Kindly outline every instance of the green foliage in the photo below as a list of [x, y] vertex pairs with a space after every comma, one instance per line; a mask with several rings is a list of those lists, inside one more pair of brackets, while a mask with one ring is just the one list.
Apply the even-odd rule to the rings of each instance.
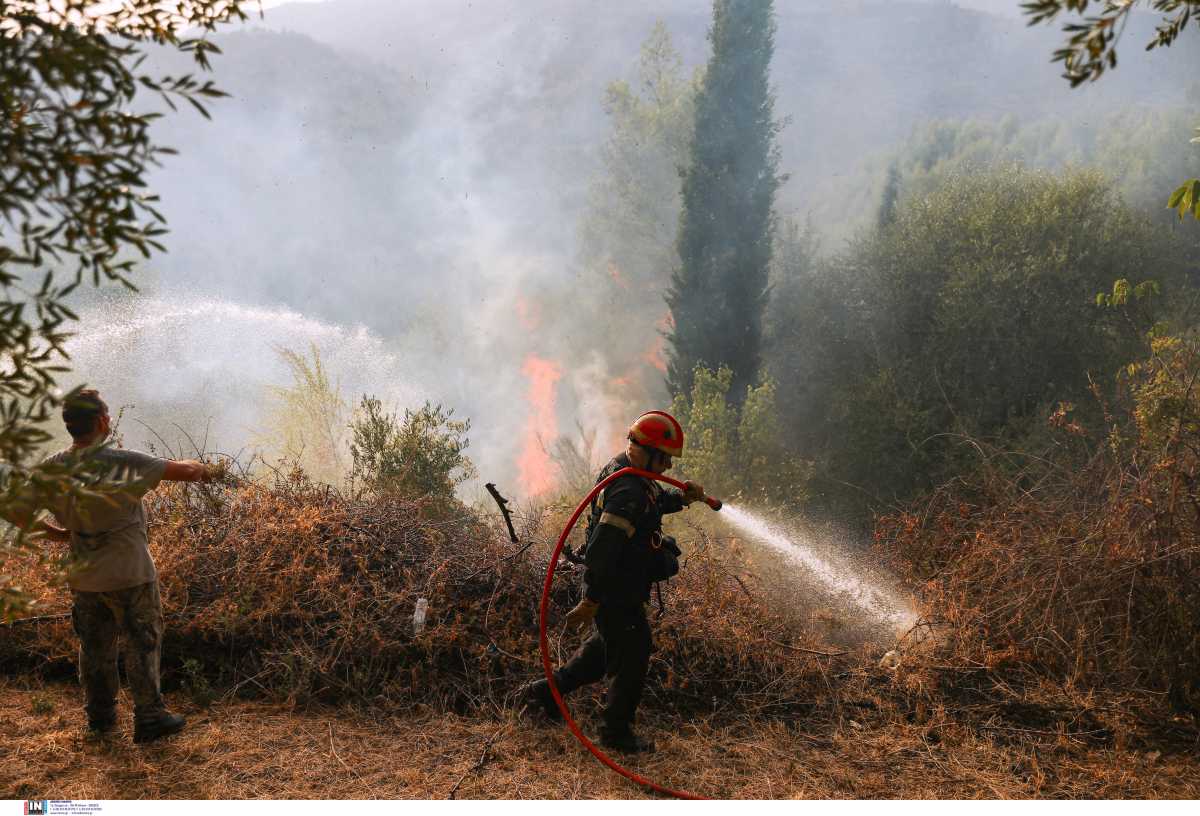
[[1176, 190], [1168, 200], [1167, 209], [1177, 209], [1181, 221], [1190, 212], [1196, 219], [1200, 221], [1200, 179], [1191, 179]]
[[[1055, 175], [1016, 167], [956, 175], [923, 197], [903, 199], [892, 228], [867, 235], [841, 255], [825, 263], [801, 265], [778, 282], [778, 312], [773, 308], [770, 371], [780, 382], [801, 381], [781, 392], [781, 414], [796, 443], [794, 453], [818, 463], [820, 499], [834, 505], [878, 506], [907, 499], [964, 471], [976, 455], [968, 439], [1014, 444], [1043, 424], [1050, 407], [1060, 399], [1093, 406], [1092, 383], [1111, 384], [1116, 371], [1139, 355], [1146, 332], [1162, 320], [1183, 315], [1193, 263], [1186, 242], [1130, 211], [1100, 174], [1084, 171]], [[1145, 281], [1137, 287], [1119, 283], [1110, 296], [1115, 309], [1096, 309], [1096, 291], [1111, 288], [1113, 280]]]
[[183, 688], [194, 704], [202, 708], [207, 708], [217, 699], [217, 695], [210, 682], [204, 673], [204, 666], [202, 662], [194, 658], [185, 658], [181, 667], [184, 675]]
[[679, 460], [678, 469], [685, 477], [699, 482], [713, 495], [740, 496], [745, 500], [791, 502], [803, 500], [810, 470], [807, 465], [788, 452], [776, 405], [776, 385], [769, 379], [756, 387], [749, 388], [741, 401], [732, 400], [733, 372], [726, 366], [715, 371], [698, 366], [693, 373], [691, 393], [675, 397], [671, 411], [684, 427], [686, 442], [685, 456]]
[[[1200, 174], [1200, 147], [1189, 146], [1180, 149], [1179, 136], [1191, 131], [1194, 110], [1188, 106], [1158, 110], [1137, 108], [1111, 110], [1085, 117], [1057, 117], [1025, 122], [1009, 115], [997, 120], [936, 120], [916, 129], [891, 160], [899, 169], [903, 197], [918, 197], [929, 194], [954, 175], [992, 169], [1017, 163], [1052, 171], [1089, 166], [1101, 169], [1131, 206], [1158, 214], [1163, 188], [1174, 184], [1178, 178]], [[884, 168], [876, 167], [875, 172], [882, 175]]]
[[630, 300], [647, 300], [639, 296], [646, 290], [661, 291], [669, 271], [678, 263], [674, 243], [679, 211], [679, 168], [686, 163], [693, 126], [697, 80], [684, 75], [681, 57], [675, 49], [665, 26], [660, 20], [642, 45], [638, 66], [638, 87], [619, 80], [606, 88], [605, 105], [612, 129], [601, 153], [605, 173], [592, 185], [588, 209], [581, 228], [582, 255], [586, 263], [607, 277], [613, 267], [626, 283], [636, 289]]
[[894, 162], [889, 165], [880, 204], [876, 218], [876, 226], [880, 229], [886, 229], [894, 222], [896, 209], [900, 195], [900, 175], [897, 166]]
[[[23, 527], [32, 522], [49, 492], [70, 489], [71, 471], [52, 474], [28, 463], [50, 438], [45, 426], [62, 402], [54, 384], [65, 368], [68, 325], [77, 317], [64, 301], [86, 277], [96, 284], [112, 280], [128, 286], [138, 259], [162, 250], [163, 220], [145, 183], [146, 171], [171, 150], [155, 143], [149, 130], [158, 114], [133, 111], [140, 90], [152, 93], [172, 108], [184, 100], [208, 116], [200, 100], [223, 95], [212, 83], [184, 75], [163, 77], [137, 72], [148, 43], [172, 47], [191, 56], [203, 70], [216, 47], [204, 37], [222, 22], [246, 18], [238, 5], [219, 0], [196, 0], [178, 8], [146, 0], [115, 5], [82, 0], [64, 0], [50, 4], [34, 0], [7, 0], [0, 10], [0, 154], [4, 157], [0, 193], [0, 359], [0, 463], [7, 464], [0, 507], [28, 504], [31, 510], [17, 520]], [[10, 614], [24, 596], [0, 583], [0, 618]], [[65, 285], [55, 274], [66, 274]]]
[[402, 421], [396, 414], [386, 414], [379, 399], [364, 395], [350, 427], [353, 437], [350, 447], [352, 459], [351, 477], [372, 493], [379, 494], [397, 493], [412, 496], [427, 496], [442, 501], [453, 500], [455, 487], [475, 475], [474, 466], [464, 453], [470, 442], [466, 436], [470, 428], [470, 420], [453, 420], [453, 410], [427, 402], [417, 411], [405, 410]]
[[1193, 332], [1151, 336], [1149, 343], [1149, 355], [1129, 365], [1126, 370], [1133, 402], [1133, 416], [1137, 429], [1136, 440], [1125, 440], [1115, 435], [1111, 441], [1116, 447], [1127, 441], [1136, 441], [1136, 457], [1147, 462], [1172, 461], [1183, 456], [1194, 463], [1200, 453], [1200, 395], [1197, 374], [1200, 370], [1200, 338]]
[[594, 315], [596, 332], [570, 332], [571, 356], [579, 365], [587, 365], [595, 355], [594, 337], [603, 332], [609, 361], [631, 379], [634, 393], [651, 400], [666, 398], [660, 371], [647, 363], [647, 350], [657, 341], [666, 308], [662, 298], [672, 269], [679, 265], [675, 242], [680, 206], [679, 168], [686, 164], [694, 123], [694, 102], [699, 78], [687, 75], [664, 24], [659, 21], [641, 46], [635, 83], [617, 81], [607, 87], [604, 102], [611, 128], [601, 153], [603, 171], [591, 185], [580, 234], [580, 261], [590, 281], [586, 287], [571, 286], [562, 310], [582, 310]]
[[[1120, 3], [1109, 0], [1032, 0], [1021, 4], [1032, 25], [1052, 21], [1063, 12], [1085, 14], [1093, 3], [1101, 9], [1098, 15], [1084, 17], [1081, 21], [1064, 23], [1063, 32], [1069, 35], [1067, 45], [1054, 52], [1054, 61], [1063, 63], [1064, 77], [1075, 87], [1087, 81], [1098, 79], [1108, 69], [1115, 68], [1117, 64], [1116, 46], [1129, 16], [1138, 6], [1143, 4], [1142, 0], [1124, 0]], [[1146, 50], [1171, 46], [1194, 16], [1200, 26], [1200, 0], [1148, 0], [1145, 4], [1164, 15], [1153, 39], [1146, 45]]]
[[[1131, 12], [1140, 4], [1138, 0], [1115, 2], [1106, 0], [1099, 15], [1085, 18], [1082, 22], [1066, 23], [1063, 30], [1070, 35], [1067, 46], [1055, 52], [1054, 60], [1064, 63], [1065, 76], [1074, 88], [1088, 80], [1096, 80], [1109, 68], [1115, 68], [1117, 64], [1116, 44]], [[1200, 0], [1150, 0], [1149, 5], [1164, 15], [1153, 40], [1146, 46], [1146, 50], [1170, 46], [1180, 35], [1195, 15], [1195, 22], [1200, 28]], [[1031, 25], [1054, 19], [1061, 11], [1086, 13], [1092, 0], [1034, 0], [1023, 5]], [[1189, 211], [1200, 221], [1200, 180], [1194, 178], [1176, 189], [1169, 199], [1168, 208], [1178, 208], [1181, 221]]]
[[682, 206], [678, 242], [680, 265], [673, 273], [667, 299], [673, 320], [668, 382], [675, 395], [691, 392], [693, 370], [699, 365], [715, 368], [728, 367], [733, 373], [733, 394], [736, 402], [757, 379], [761, 359], [762, 327], [768, 296], [767, 287], [775, 223], [773, 209], [776, 192], [784, 179], [778, 172], [780, 156], [776, 138], [783, 124], [773, 118], [774, 98], [769, 85], [769, 68], [774, 49], [775, 22], [773, 0], [715, 0], [710, 38], [713, 50], [697, 99], [691, 156], [682, 178]]
[[329, 484], [336, 484], [345, 474], [344, 450], [347, 408], [337, 383], [331, 381], [316, 345], [311, 345], [308, 357], [290, 349], [278, 348], [276, 353], [288, 369], [292, 381], [289, 386], [276, 386], [269, 389], [270, 400], [265, 419], [267, 425], [261, 440], [284, 457], [292, 461], [311, 477]]
[[1128, 305], [1131, 292], [1136, 302], [1145, 300], [1153, 295], [1161, 294], [1161, 288], [1157, 282], [1152, 280], [1145, 281], [1131, 288], [1128, 280], [1123, 278], [1114, 281], [1111, 293], [1099, 293], [1095, 299], [1098, 306], [1118, 307]]

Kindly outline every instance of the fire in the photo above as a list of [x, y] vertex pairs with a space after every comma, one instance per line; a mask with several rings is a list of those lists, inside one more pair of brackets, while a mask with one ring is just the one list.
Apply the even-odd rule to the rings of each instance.
[[658, 370], [663, 374], [667, 374], [667, 365], [664, 353], [665, 345], [665, 338], [660, 335], [654, 341], [644, 352], [641, 359]]
[[666, 341], [665, 335], [671, 333], [675, 327], [672, 313], [668, 309], [655, 324], [658, 331], [656, 338], [642, 354], [641, 360], [656, 368], [659, 372], [666, 374], [668, 370], [665, 353]]
[[533, 497], [546, 493], [555, 486], [555, 467], [545, 448], [545, 443], [553, 441], [558, 436], [556, 406], [556, 386], [562, 375], [562, 367], [554, 362], [529, 353], [524, 362], [521, 373], [530, 381], [526, 397], [530, 407], [530, 413], [526, 422], [523, 449], [518, 459], [519, 477], [527, 495]]
[[629, 283], [621, 272], [619, 267], [611, 259], [608, 264], [608, 273], [611, 279], [619, 286], [623, 289], [629, 290]]

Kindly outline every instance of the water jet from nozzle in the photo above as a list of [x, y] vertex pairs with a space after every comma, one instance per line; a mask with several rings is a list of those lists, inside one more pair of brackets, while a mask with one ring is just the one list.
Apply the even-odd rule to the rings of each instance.
[[910, 629], [919, 617], [910, 605], [874, 582], [857, 574], [849, 565], [839, 565], [817, 555], [813, 548], [803, 541], [803, 536], [793, 534], [736, 505], [727, 505], [722, 516], [751, 538], [771, 548], [808, 572], [834, 596], [848, 599], [855, 606], [883, 622], [898, 629]]

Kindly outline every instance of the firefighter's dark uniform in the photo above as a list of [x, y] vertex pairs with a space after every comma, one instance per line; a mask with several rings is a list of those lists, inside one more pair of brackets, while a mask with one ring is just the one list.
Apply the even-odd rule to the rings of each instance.
[[[645, 609], [655, 577], [655, 559], [652, 550], [660, 546], [662, 515], [681, 511], [685, 506], [682, 493], [651, 480], [627, 475], [607, 486], [592, 506], [585, 556], [584, 590], [587, 599], [600, 604], [594, 620], [595, 630], [564, 667], [555, 672], [556, 684], [563, 695], [607, 676], [611, 677], [603, 718], [605, 735], [616, 739], [630, 734], [643, 687], [653, 646]], [[623, 452], [605, 467], [596, 482], [631, 464]]]

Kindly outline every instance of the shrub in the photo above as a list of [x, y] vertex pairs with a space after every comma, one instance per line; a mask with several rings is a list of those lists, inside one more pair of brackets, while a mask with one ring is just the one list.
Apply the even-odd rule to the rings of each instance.
[[740, 407], [729, 398], [733, 375], [727, 366], [715, 371], [699, 366], [694, 371], [691, 394], [676, 397], [671, 409], [684, 428], [686, 441], [685, 456], [679, 461], [679, 471], [684, 477], [698, 481], [713, 495], [732, 496], [737, 494], [752, 501], [803, 501], [810, 470], [806, 464], [788, 453], [785, 435], [776, 410], [776, 385], [769, 378], [756, 388], [749, 388]]
[[[1149, 358], [1127, 368], [1121, 402], [1104, 408], [1106, 430], [1091, 436], [1063, 404], [1049, 416], [1055, 436], [1044, 449], [1014, 455], [974, 441], [983, 464], [906, 511], [883, 517], [875, 534], [879, 549], [923, 591], [929, 611], [942, 626], [941, 647], [969, 665], [1011, 668], [1060, 679], [1078, 688], [1146, 689], [1167, 696], [1179, 708], [1200, 713], [1200, 394], [1197, 390], [1200, 344], [1195, 338], [1162, 336], [1153, 339]], [[1081, 451], [1090, 454], [1082, 467], [1062, 466]]]
[[[512, 691], [541, 672], [537, 635], [538, 604], [552, 536], [562, 519], [517, 518], [523, 544], [515, 549], [506, 534], [463, 509], [433, 518], [425, 510], [431, 500], [394, 493], [347, 495], [295, 473], [270, 483], [248, 483], [202, 491], [179, 484], [164, 485], [147, 498], [152, 528], [151, 548], [160, 571], [166, 619], [165, 670], [201, 700], [219, 686], [296, 700], [372, 703], [405, 709], [419, 703], [445, 710], [468, 711], [512, 702]], [[752, 579], [713, 557], [704, 535], [685, 545], [689, 554], [680, 576], [663, 586], [668, 614], [657, 626], [657, 648], [649, 691], [659, 706], [711, 712], [714, 698], [733, 711], [805, 712], [825, 680], [810, 656], [777, 645], [799, 640], [783, 621], [743, 588]], [[66, 620], [11, 629], [0, 640], [0, 665], [11, 671], [37, 660], [74, 661], [78, 641]], [[556, 578], [550, 620], [553, 633], [561, 633], [562, 617], [580, 598], [578, 583], [567, 565]], [[411, 618], [418, 598], [429, 599], [425, 630], [414, 635]], [[41, 585], [35, 568], [16, 576], [35, 592]]]
[[377, 398], [364, 395], [350, 427], [353, 438], [350, 447], [352, 461], [351, 478], [376, 495], [396, 493], [412, 496], [425, 496], [444, 501], [453, 499], [455, 487], [475, 475], [474, 466], [464, 453], [469, 443], [466, 435], [470, 428], [470, 420], [453, 420], [453, 410], [426, 402], [417, 412], [406, 409], [402, 420], [395, 414], [385, 414]]
[[[1117, 370], [1140, 356], [1145, 333], [1155, 321], [1177, 317], [1191, 299], [1194, 252], [1183, 239], [1129, 209], [1104, 177], [1090, 170], [1052, 174], [1011, 166], [951, 174], [926, 195], [903, 198], [889, 227], [863, 237], [842, 255], [824, 263], [802, 262], [778, 281], [772, 319], [775, 339], [770, 369], [786, 386], [780, 396], [781, 417], [795, 432], [795, 454], [816, 462], [831, 503], [876, 510], [911, 500], [973, 466], [977, 456], [958, 441], [967, 436], [1003, 447], [1024, 446], [1023, 436], [1060, 400], [1075, 402], [1085, 414], [1095, 404], [1088, 394], [1094, 382], [1110, 394]], [[1158, 280], [1164, 297], [1144, 301], [1142, 310], [1122, 313], [1095, 308], [1095, 293], [1116, 279], [1141, 280]], [[854, 485], [854, 492], [838, 496], [838, 484]]]

